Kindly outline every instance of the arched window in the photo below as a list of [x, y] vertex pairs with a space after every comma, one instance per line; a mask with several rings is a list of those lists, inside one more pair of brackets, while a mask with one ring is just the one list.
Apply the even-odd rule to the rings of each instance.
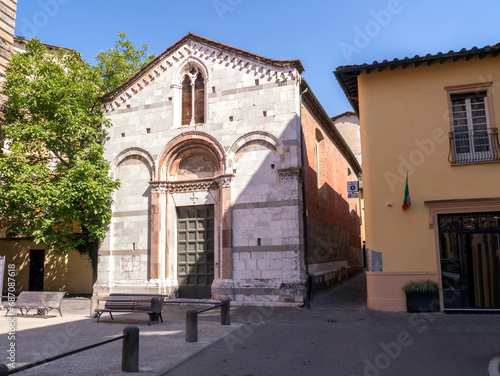
[[191, 80], [187, 74], [182, 81], [182, 125], [188, 125], [191, 123], [192, 117], [193, 102], [192, 97], [192, 87]]
[[316, 128], [316, 137], [315, 152], [317, 179], [317, 184], [319, 190], [325, 181], [325, 177], [324, 144], [324, 138], [321, 132]]
[[203, 123], [205, 122], [205, 79], [199, 70], [195, 67], [191, 67], [188, 72], [184, 75], [182, 82], [182, 125], [191, 125]]

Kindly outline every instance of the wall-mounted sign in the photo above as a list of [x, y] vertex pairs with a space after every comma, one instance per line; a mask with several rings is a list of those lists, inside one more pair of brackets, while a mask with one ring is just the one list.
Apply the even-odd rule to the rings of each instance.
[[348, 198], [358, 198], [359, 196], [360, 195], [356, 192], [348, 192]]
[[347, 184], [347, 191], [350, 192], [359, 192], [359, 182], [357, 181], [348, 181]]

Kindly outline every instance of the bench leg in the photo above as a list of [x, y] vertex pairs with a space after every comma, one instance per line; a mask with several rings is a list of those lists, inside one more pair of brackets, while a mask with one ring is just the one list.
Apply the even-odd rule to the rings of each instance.
[[152, 321], [155, 322], [159, 321], [160, 318], [162, 323], [163, 321], [161, 317], [161, 312], [160, 314], [153, 312], [149, 313], [148, 312], [149, 318], [148, 326]]
[[111, 312], [109, 312], [110, 315], [112, 320], [114, 320]]

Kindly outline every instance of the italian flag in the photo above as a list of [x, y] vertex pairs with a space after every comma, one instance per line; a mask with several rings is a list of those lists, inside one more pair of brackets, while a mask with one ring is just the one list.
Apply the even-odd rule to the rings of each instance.
[[406, 181], [404, 197], [402, 208], [405, 210], [409, 207], [411, 206], [411, 200], [409, 192], [408, 181], [408, 171], [406, 171]]

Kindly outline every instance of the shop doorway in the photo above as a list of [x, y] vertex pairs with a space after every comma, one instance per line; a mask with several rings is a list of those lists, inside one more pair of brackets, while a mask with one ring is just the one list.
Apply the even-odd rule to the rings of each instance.
[[444, 309], [500, 309], [500, 211], [490, 213], [450, 214], [438, 215], [439, 227], [439, 241], [441, 261], [441, 275], [443, 290]]

